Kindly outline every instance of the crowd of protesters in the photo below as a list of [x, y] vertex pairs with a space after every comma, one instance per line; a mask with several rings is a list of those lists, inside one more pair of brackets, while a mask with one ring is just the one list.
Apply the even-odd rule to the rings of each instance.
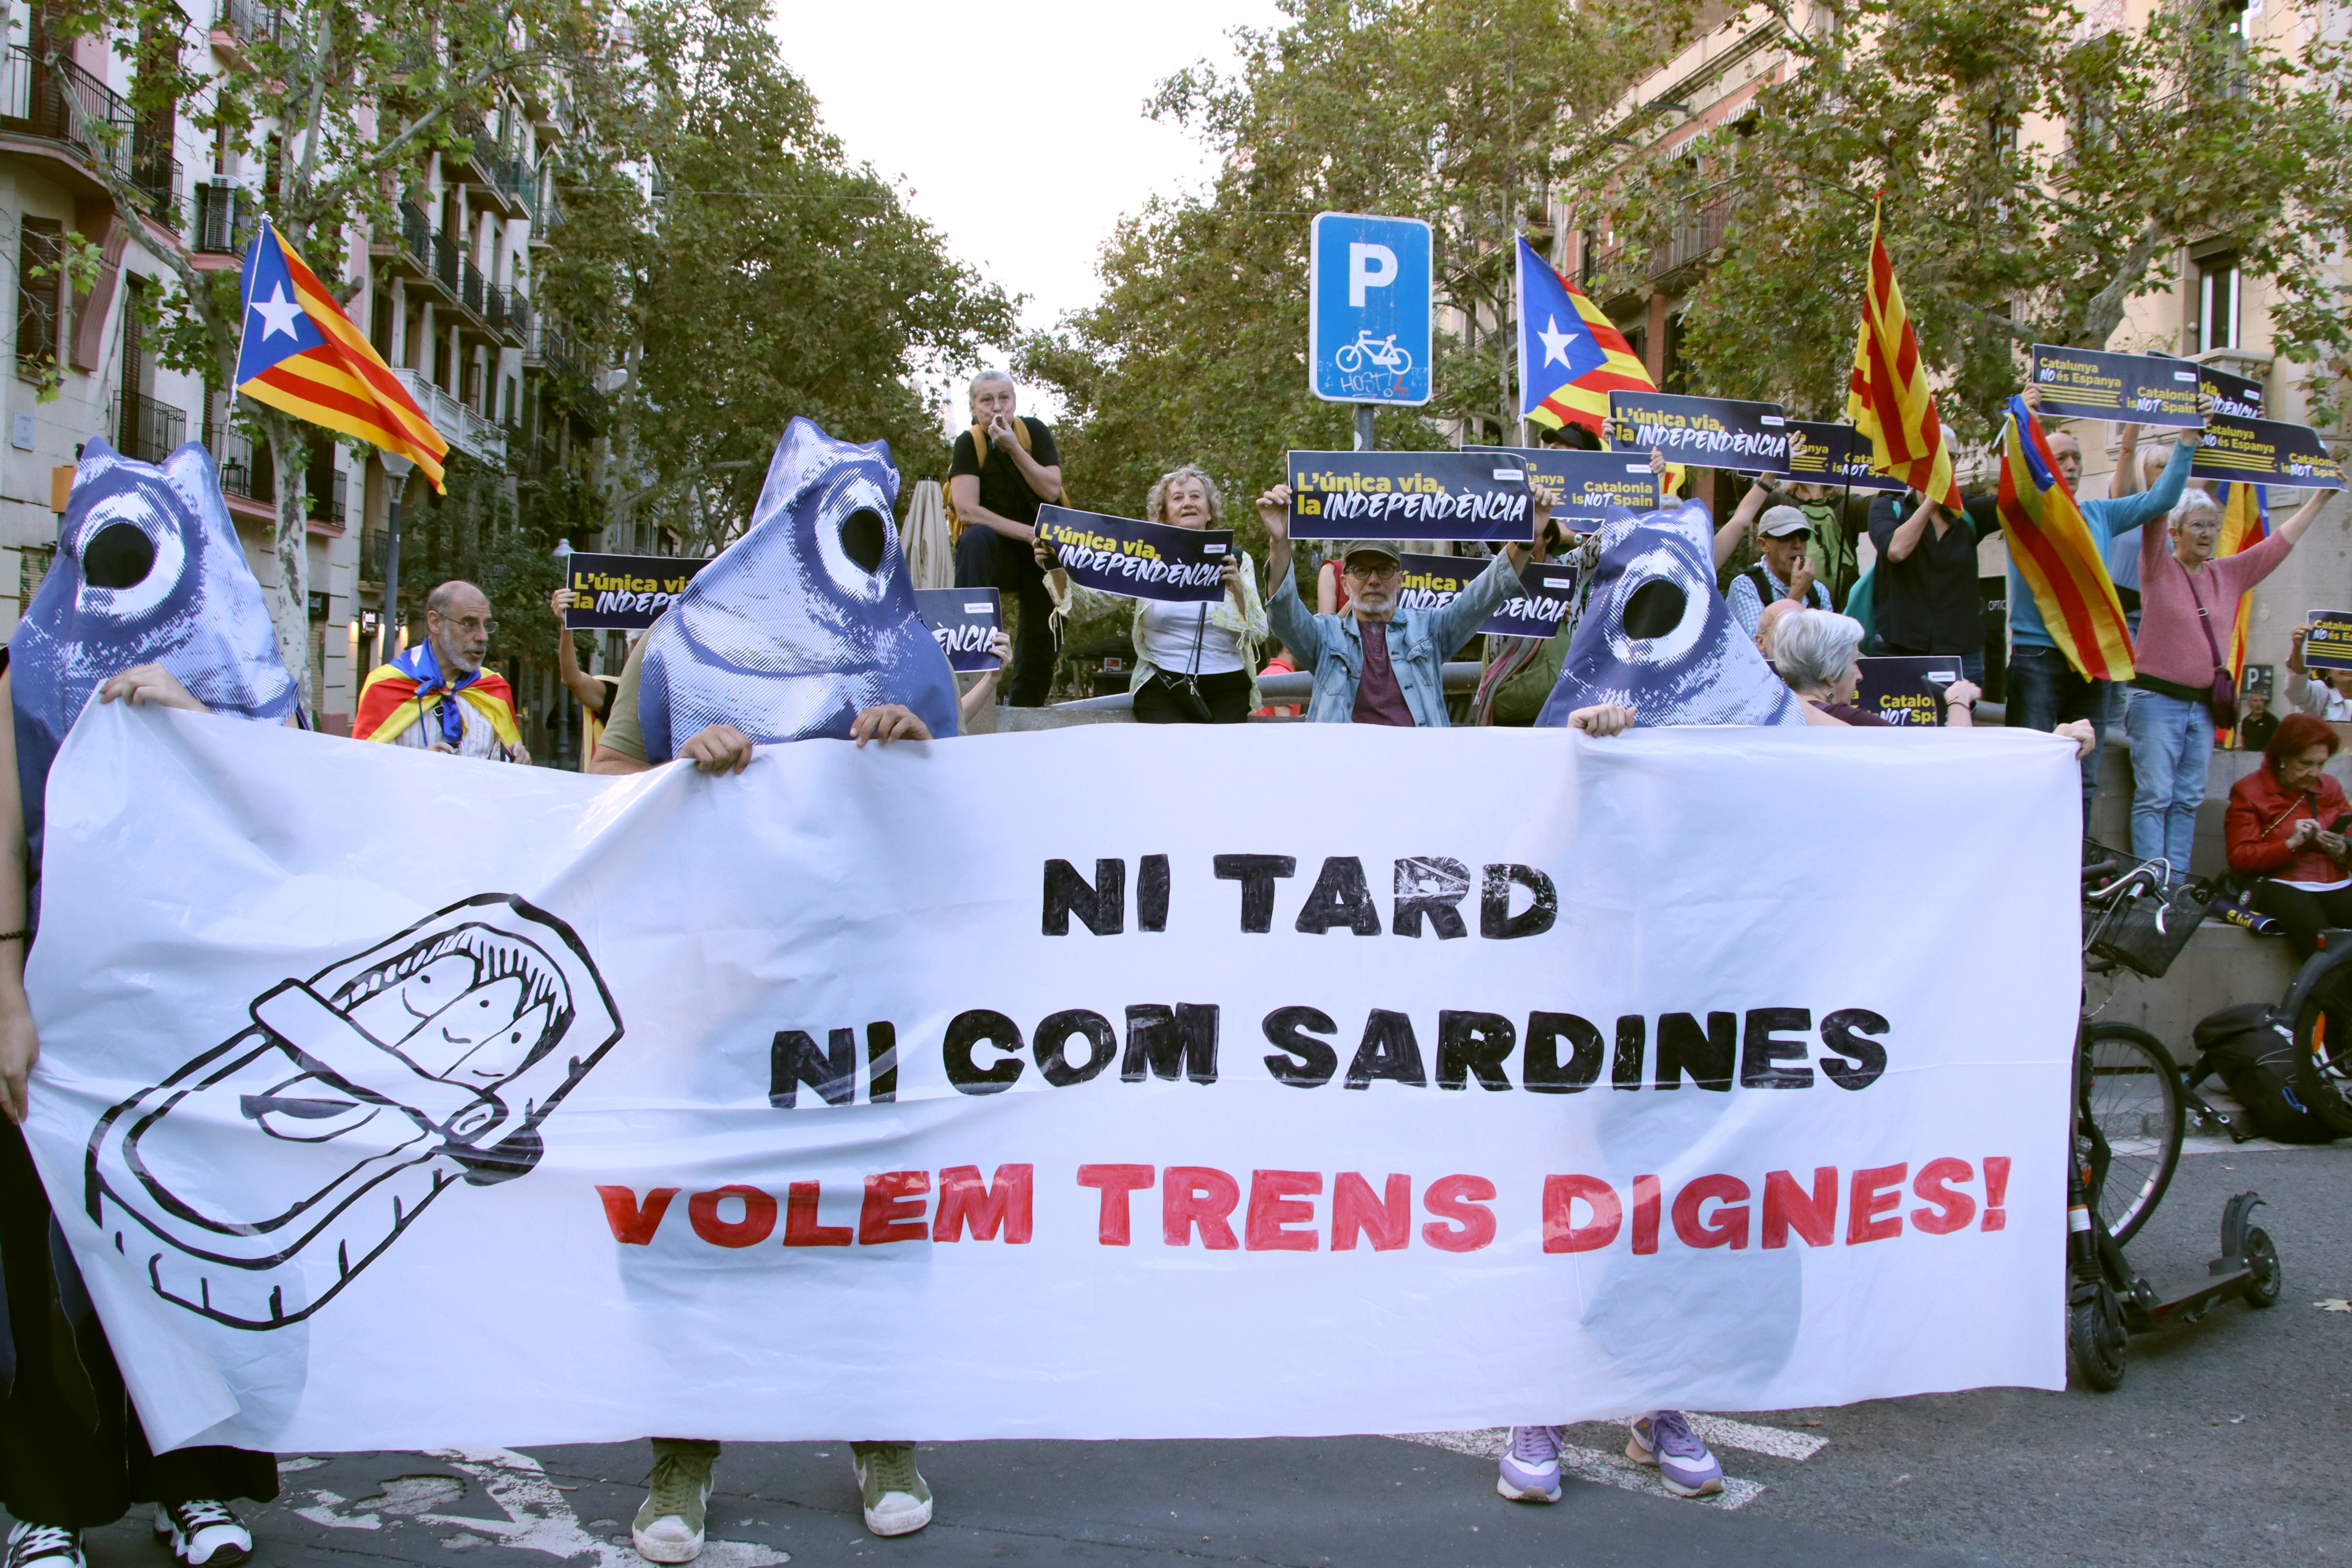
[[[1536, 560], [1580, 550], [1538, 488], [1527, 540], [1503, 543], [1475, 577], [1439, 608], [1403, 603], [1403, 545], [1383, 538], [1344, 541], [1312, 572], [1312, 608], [1296, 571], [1286, 484], [1255, 498], [1269, 545], [1265, 564], [1234, 552], [1213, 603], [1118, 602], [1071, 584], [1054, 549], [1036, 537], [1040, 507], [1067, 500], [1053, 430], [1019, 411], [1013, 382], [994, 372], [971, 384], [970, 427], [954, 439], [948, 483], [957, 586], [995, 586], [1013, 602], [1014, 636], [993, 642], [1012, 706], [1036, 707], [1051, 693], [1059, 620], [1113, 608], [1129, 618], [1134, 720], [1147, 723], [1239, 723], [1253, 716], [1427, 729], [1530, 710], [1496, 700], [1525, 677], [1542, 700], [1575, 629], [1486, 651], [1487, 680], [1466, 706], [1446, 691], [1446, 669]], [[2133, 854], [2187, 874], [2216, 730], [2230, 725], [2265, 759], [2230, 791], [2226, 862], [2301, 956], [2327, 927], [2352, 925], [2352, 806], [2326, 767], [2352, 715], [2352, 673], [2308, 671], [2296, 632], [2282, 718], [2255, 695], [2242, 716], [2224, 645], [2240, 598], [2280, 565], [2322, 509], [2319, 491], [2260, 543], [2218, 559], [2221, 509], [2189, 476], [2196, 430], [2143, 463], [2128, 425], [2110, 495], [2080, 503], [2132, 620], [2137, 674], [2121, 692], [2078, 672], [2057, 646], [2014, 564], [2008, 587], [2007, 723], [2066, 735], [2082, 757], [2087, 813], [2104, 735], [2118, 719], [2131, 744]], [[1715, 533], [1714, 556], [1729, 615], [1771, 662], [1810, 726], [1881, 727], [1857, 700], [1864, 653], [1950, 658], [1957, 675], [1938, 694], [1948, 727], [1972, 728], [1987, 670], [1978, 545], [2000, 526], [1991, 497], [1966, 497], [1956, 512], [1916, 492], [1879, 496], [1862, 521], [1825, 486], [1749, 487]], [[5, 1568], [84, 1568], [79, 1531], [118, 1518], [132, 1498], [158, 1500], [156, 1527], [185, 1568], [230, 1568], [250, 1555], [252, 1539], [226, 1500], [275, 1496], [269, 1457], [219, 1447], [151, 1456], [121, 1386], [100, 1376], [98, 1438], [11, 1460], [37, 1482], [5, 1498], [17, 1520]], [[529, 763], [510, 691], [482, 662], [495, 626], [480, 588], [451, 581], [426, 596], [423, 638], [369, 676], [357, 717], [361, 738], [467, 759]], [[617, 677], [583, 673], [567, 636], [559, 638], [559, 678], [588, 715], [586, 772], [635, 773], [673, 753], [711, 776], [742, 773], [758, 745], [789, 740], [774, 714], [749, 710], [649, 747], [637, 696], [646, 643], [639, 637]], [[631, 1525], [634, 1546], [648, 1562], [683, 1563], [701, 1552], [719, 1442], [657, 1436], [648, 1493]], [[933, 1508], [910, 1441], [861, 1439], [849, 1445], [867, 1528], [887, 1537], [923, 1529]], [[1683, 1413], [1656, 1409], [1632, 1421], [1626, 1452], [1682, 1497], [1721, 1491], [1722, 1468]], [[18, 975], [26, 930], [0, 932], [0, 1093], [19, 1120], [36, 1047]], [[30, 1233], [3, 1237], [17, 1356], [48, 1360], [40, 1342], [67, 1283], [19, 1268], [49, 1245]], [[1228, 502], [1211, 473], [1184, 462], [1161, 474], [1142, 501], [1147, 521], [1185, 530], [1223, 527]], [[1496, 1484], [1504, 1497], [1549, 1502], [1561, 1495], [1559, 1429], [1537, 1424], [1512, 1428]], [[98, 689], [101, 700], [202, 709], [170, 671], [152, 664], [115, 674]], [[848, 735], [859, 745], [934, 738], [910, 709], [886, 701], [856, 712]], [[25, 926], [28, 854], [22, 832], [7, 844], [19, 874], [0, 879], [0, 926]], [[1593, 737], [1617, 736], [1643, 721], [1630, 708], [1597, 703], [1567, 715], [1568, 724]], [[998, 674], [968, 678], [954, 719], [969, 733], [995, 707]], [[59, 1394], [56, 1409], [20, 1410], [2, 1436], [88, 1427]], [[2082, 478], [2080, 446], [2060, 430], [2047, 443], [2069, 489]], [[1307, 677], [1303, 701], [1269, 703], [1261, 681], [1275, 673]], [[0, 1149], [34, 1184], [19, 1138]], [[0, 764], [0, 793], [16, 786], [15, 766]], [[558, 590], [549, 605], [560, 621], [572, 595]], [[1559, 444], [1597, 445], [1572, 426]]]

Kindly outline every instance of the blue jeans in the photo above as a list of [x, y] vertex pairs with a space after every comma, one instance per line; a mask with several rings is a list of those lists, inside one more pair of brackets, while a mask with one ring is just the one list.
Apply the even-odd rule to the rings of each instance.
[[2098, 731], [2099, 744], [2082, 761], [2083, 795], [2085, 825], [2096, 786], [2107, 721], [2109, 681], [2090, 679], [2074, 669], [2059, 649], [2020, 644], [2011, 648], [2007, 681], [2007, 725], [2051, 731], [2063, 723], [2088, 718]]
[[2214, 720], [2208, 705], [2139, 688], [2126, 689], [2124, 725], [2131, 742], [2135, 789], [2131, 817], [2131, 850], [2141, 860], [2167, 859], [2176, 879], [2188, 874], [2198, 810], [2207, 792], [2209, 763], [2214, 742]]

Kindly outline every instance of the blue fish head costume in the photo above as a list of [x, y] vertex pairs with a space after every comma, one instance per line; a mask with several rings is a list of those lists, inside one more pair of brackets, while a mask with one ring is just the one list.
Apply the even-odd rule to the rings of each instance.
[[750, 529], [700, 573], [647, 635], [639, 677], [638, 709], [647, 761], [659, 764], [709, 724], [730, 723], [761, 744], [848, 735], [857, 712], [878, 704], [904, 704], [940, 737], [958, 733], [958, 692], [947, 657], [923, 625], [893, 514], [900, 479], [886, 443], [861, 445], [835, 440], [807, 418], [794, 418], [775, 451]]
[[1802, 725], [1802, 708], [1734, 618], [1716, 584], [1710, 518], [1705, 505], [1695, 500], [1650, 512], [1610, 508], [1602, 523], [1600, 557], [1584, 616], [1575, 629], [1559, 681], [1536, 722], [1558, 728], [1578, 709], [1605, 702], [1633, 708], [1639, 725]]
[[101, 439], [84, 445], [51, 567], [8, 642], [15, 731], [26, 831], [37, 868], [46, 779], [64, 738], [100, 686], [126, 668], [160, 663], [212, 711], [277, 723], [295, 712], [299, 689], [279, 654], [264, 597], [230, 520], [211, 458], [200, 444], [184, 445], [160, 467], [125, 458]]

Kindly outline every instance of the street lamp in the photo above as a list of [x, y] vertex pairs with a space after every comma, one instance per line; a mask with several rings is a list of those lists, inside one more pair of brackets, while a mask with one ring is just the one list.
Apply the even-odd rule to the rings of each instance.
[[379, 652], [375, 664], [386, 663], [398, 650], [393, 646], [399, 620], [397, 605], [401, 504], [405, 484], [415, 467], [413, 459], [385, 452], [380, 458], [388, 482], [386, 544], [382, 596]]
[[[555, 743], [558, 768], [570, 768], [572, 764], [571, 740], [572, 729], [570, 709], [572, 700], [567, 688], [558, 680], [554, 698], [555, 718]], [[570, 584], [569, 558], [574, 552], [568, 537], [561, 538], [552, 552], [566, 586]], [[557, 637], [567, 639], [571, 635], [559, 619]]]

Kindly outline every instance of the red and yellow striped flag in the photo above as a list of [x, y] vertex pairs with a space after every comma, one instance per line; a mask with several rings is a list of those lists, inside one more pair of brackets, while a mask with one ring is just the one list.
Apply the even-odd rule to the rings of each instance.
[[[2222, 504], [2223, 522], [2215, 558], [2232, 556], [2269, 537], [2270, 531], [2264, 487], [2248, 481], [2227, 481], [2217, 486]], [[2234, 680], [2242, 688], [2253, 595], [2241, 594], [2234, 616], [2228, 653], [2228, 666]], [[2225, 744], [2229, 731], [2217, 728], [2217, 738]]]
[[2020, 397], [2011, 397], [2004, 425], [1998, 509], [2011, 556], [2031, 590], [2051, 636], [2076, 670], [2092, 679], [2129, 680], [2134, 675], [2133, 650], [2127, 625], [2104, 557], [2071, 491], [2056, 470], [2055, 461], [2037, 418]]
[[1869, 272], [1846, 408], [1848, 420], [1872, 442], [1874, 471], [1903, 479], [1916, 491], [1940, 501], [1946, 511], [1957, 516], [1962, 505], [1949, 452], [1942, 439], [1941, 422], [1922, 365], [1916, 341], [1874, 212]]
[[236, 389], [259, 403], [366, 441], [415, 462], [437, 490], [445, 490], [444, 468], [449, 444], [299, 257], [265, 218], [247, 249], [242, 280], [246, 323], [236, 374]]

